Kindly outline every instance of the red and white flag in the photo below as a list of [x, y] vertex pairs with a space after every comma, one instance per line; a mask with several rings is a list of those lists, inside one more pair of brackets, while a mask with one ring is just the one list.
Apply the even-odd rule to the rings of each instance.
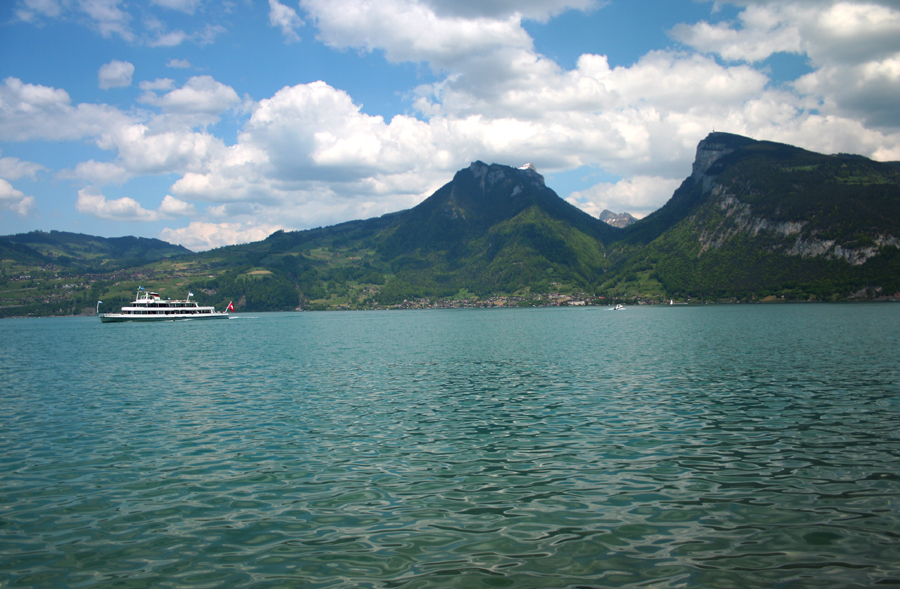
[[233, 302], [230, 302], [227, 308], [227, 312], [234, 312]]

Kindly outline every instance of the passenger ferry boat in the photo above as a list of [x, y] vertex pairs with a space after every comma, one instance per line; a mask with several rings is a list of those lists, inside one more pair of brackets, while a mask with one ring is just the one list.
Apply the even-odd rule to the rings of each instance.
[[99, 313], [99, 307], [102, 301], [98, 301], [97, 308], [97, 313], [102, 322], [159, 321], [189, 319], [223, 319], [228, 318], [229, 312], [234, 310], [233, 304], [229, 303], [227, 310], [223, 312], [217, 312], [213, 306], [201, 306], [195, 301], [189, 300], [193, 293], [189, 291], [187, 299], [181, 300], [161, 299], [158, 293], [146, 291], [143, 287], [139, 287], [135, 299], [130, 305], [122, 307], [119, 313]]

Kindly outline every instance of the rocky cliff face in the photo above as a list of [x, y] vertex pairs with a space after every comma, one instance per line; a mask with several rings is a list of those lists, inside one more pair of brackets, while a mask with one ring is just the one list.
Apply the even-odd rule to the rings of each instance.
[[[712, 134], [699, 144], [691, 178], [696, 182], [707, 204], [692, 214], [691, 218], [699, 231], [700, 255], [722, 246], [730, 240], [742, 234], [754, 238], [765, 238], [767, 251], [805, 258], [821, 257], [843, 261], [858, 266], [879, 254], [885, 246], [900, 247], [900, 239], [891, 232], [867, 232], [865, 245], [849, 243], [827, 236], [834, 231], [823, 225], [815, 211], [807, 211], [806, 217], [792, 218], [779, 213], [780, 207], [768, 215], [757, 212], [749, 200], [758, 199], [766, 190], [766, 170], [755, 170], [755, 174], [742, 176], [740, 182], [720, 182], [719, 175], [726, 169], [714, 165], [723, 158], [743, 147], [764, 144], [746, 138], [724, 134]], [[788, 195], [814, 190], [815, 182], [809, 182], [810, 178], [800, 175], [780, 180], [788, 185]], [[803, 174], [805, 170], [813, 170], [825, 164], [820, 163], [804, 166], [770, 164], [769, 172]], [[771, 150], [786, 148], [800, 152], [797, 148], [775, 144], [765, 144]], [[825, 178], [820, 181], [841, 183], [840, 178]], [[851, 201], [834, 205], [851, 207], [855, 204]], [[810, 155], [825, 161], [833, 156]], [[718, 214], [709, 214], [710, 204]], [[784, 190], [784, 186], [776, 184], [775, 188]]]
[[724, 215], [723, 219], [715, 225], [701, 230], [699, 237], [701, 255], [711, 249], [721, 247], [729, 240], [742, 233], [752, 237], [760, 236], [772, 238], [780, 245], [772, 245], [765, 249], [772, 252], [805, 258], [823, 257], [827, 259], [841, 260], [856, 266], [863, 264], [880, 253], [883, 247], [888, 246], [900, 248], [900, 239], [890, 234], [878, 234], [871, 237], [871, 244], [858, 247], [849, 247], [840, 243], [834, 239], [822, 238], [817, 230], [806, 230], [809, 224], [807, 220], [797, 221], [776, 220], [753, 214], [751, 206], [729, 193], [721, 186], [716, 185], [711, 189], [715, 205]]
[[758, 142], [750, 138], [728, 133], [712, 132], [698, 144], [694, 163], [692, 167], [692, 177], [696, 179], [705, 174], [716, 161], [738, 149]]
[[479, 183], [483, 195], [487, 194], [499, 183], [510, 181], [514, 183], [511, 196], [520, 195], [525, 187], [540, 189], [545, 188], [544, 179], [530, 163], [517, 169], [506, 166], [500, 166], [496, 165], [490, 166], [480, 161], [475, 161], [467, 169]]

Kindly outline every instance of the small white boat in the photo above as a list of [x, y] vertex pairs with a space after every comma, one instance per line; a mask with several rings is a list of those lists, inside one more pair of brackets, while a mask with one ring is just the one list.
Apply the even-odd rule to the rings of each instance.
[[621, 304], [617, 304], [612, 308], [610, 309], [616, 311], [621, 310], [625, 310], [625, 306]]
[[189, 292], [187, 299], [181, 300], [161, 299], [158, 293], [146, 291], [143, 287], [139, 287], [134, 301], [129, 305], [122, 307], [119, 313], [99, 313], [99, 307], [102, 301], [98, 301], [97, 308], [97, 314], [103, 323], [112, 322], [157, 321], [166, 321], [186, 319], [223, 319], [228, 318], [229, 312], [235, 310], [230, 302], [225, 312], [217, 312], [213, 306], [201, 306], [195, 301], [189, 300], [193, 293]]

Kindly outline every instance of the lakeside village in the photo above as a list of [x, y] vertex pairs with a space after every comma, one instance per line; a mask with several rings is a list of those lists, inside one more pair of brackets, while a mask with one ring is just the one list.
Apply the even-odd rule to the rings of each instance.
[[[390, 305], [371, 305], [364, 308], [374, 310], [409, 309], [443, 309], [466, 308], [502, 308], [568, 306], [602, 306], [624, 301], [610, 299], [600, 296], [591, 296], [586, 293], [579, 293], [572, 295], [568, 295], [557, 293], [514, 295], [493, 296], [483, 299], [475, 297], [462, 299], [422, 298], [411, 300], [405, 300], [401, 303]], [[627, 301], [632, 304], [662, 304], [663, 301], [630, 297]], [[329, 308], [337, 310], [351, 310], [347, 304], [334, 306]]]

